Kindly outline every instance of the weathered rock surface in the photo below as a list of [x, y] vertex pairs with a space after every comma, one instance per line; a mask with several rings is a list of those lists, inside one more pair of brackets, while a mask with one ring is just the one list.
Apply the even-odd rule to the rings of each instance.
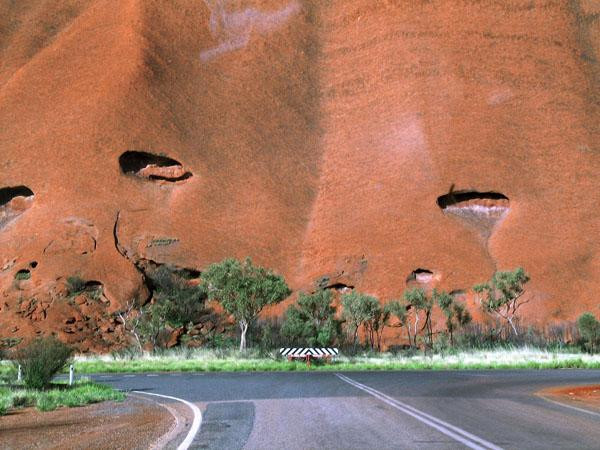
[[[0, 2], [0, 334], [15, 337], [55, 332], [85, 349], [103, 350], [121, 342], [111, 315], [132, 298], [148, 296], [139, 265], [145, 260], [198, 270], [227, 256], [249, 257], [284, 274], [294, 289], [312, 290], [318, 282], [340, 291], [352, 287], [388, 299], [399, 296], [409, 282], [463, 292], [495, 271], [522, 265], [532, 276], [525, 313], [530, 321], [571, 320], [586, 309], [598, 312], [597, 293], [600, 289], [600, 113], [600, 6], [593, 0], [330, 1], [264, 0], [237, 1], [77, 0], [45, 1]], [[80, 303], [64, 296], [65, 279], [73, 274], [102, 283], [102, 298]], [[20, 270], [30, 270], [28, 279], [14, 279]]]

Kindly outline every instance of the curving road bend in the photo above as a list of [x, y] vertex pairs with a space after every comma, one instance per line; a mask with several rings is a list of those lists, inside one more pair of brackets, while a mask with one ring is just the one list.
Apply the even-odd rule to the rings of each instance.
[[216, 449], [361, 449], [369, 448], [446, 449], [452, 448], [499, 449], [600, 448], [600, 413], [564, 407], [535, 396], [534, 392], [550, 386], [600, 383], [600, 371], [586, 370], [556, 370], [552, 371], [458, 371], [436, 372], [429, 371], [333, 373], [190, 373], [123, 375], [96, 375], [92, 378], [121, 389], [172, 396], [194, 403], [203, 411], [200, 431], [190, 438], [191, 448]]

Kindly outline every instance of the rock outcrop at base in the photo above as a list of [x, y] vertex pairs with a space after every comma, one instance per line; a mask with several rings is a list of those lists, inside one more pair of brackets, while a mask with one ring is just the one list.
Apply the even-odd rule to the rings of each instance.
[[[137, 262], [150, 261], [200, 272], [209, 264], [229, 256], [246, 257], [282, 273], [294, 290], [313, 290], [320, 286], [342, 292], [353, 288], [387, 299], [398, 298], [408, 285], [455, 291], [475, 311], [469, 287], [490, 277], [494, 270], [523, 266], [531, 274], [530, 301], [522, 310], [528, 320], [540, 324], [573, 319], [583, 311], [596, 309], [600, 281], [600, 131], [600, 7], [591, 1], [523, 0], [491, 1], [252, 0], [248, 1], [60, 0], [52, 2], [1, 2], [0, 9], [0, 329], [7, 339], [63, 332], [82, 350], [104, 350], [124, 344], [113, 314], [134, 298], [146, 298], [149, 291]], [[65, 280], [74, 275], [102, 284], [102, 296], [79, 304], [65, 296]], [[264, 314], [280, 315], [293, 298]]]

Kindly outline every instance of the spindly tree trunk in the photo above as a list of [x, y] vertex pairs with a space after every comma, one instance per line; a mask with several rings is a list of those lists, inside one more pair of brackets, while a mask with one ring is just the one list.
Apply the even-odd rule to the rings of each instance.
[[240, 344], [240, 352], [242, 352], [246, 350], [246, 335], [248, 328], [248, 322], [244, 320], [243, 320], [239, 323], [241, 331]]

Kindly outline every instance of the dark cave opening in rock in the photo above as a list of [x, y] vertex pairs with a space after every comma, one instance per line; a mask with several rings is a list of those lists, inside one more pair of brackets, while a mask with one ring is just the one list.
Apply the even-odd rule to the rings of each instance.
[[30, 268], [34, 269], [38, 266], [38, 262], [36, 261], [31, 261], [29, 265], [30, 267]]
[[333, 284], [325, 286], [324, 290], [325, 289], [331, 289], [337, 291], [345, 292], [354, 289], [354, 285], [349, 285], [342, 283], [338, 282]]
[[19, 281], [28, 280], [31, 278], [31, 274], [30, 270], [26, 269], [20, 269], [15, 275], [15, 280]]
[[30, 197], [34, 195], [32, 190], [25, 186], [17, 186], [15, 187], [8, 187], [0, 188], [0, 206], [4, 206], [12, 200], [17, 197]]
[[164, 181], [173, 182], [182, 181], [192, 177], [192, 173], [185, 170], [180, 162], [174, 159], [164, 156], [141, 151], [125, 151], [119, 158], [119, 163], [121, 170], [124, 174], [133, 175], [155, 181]]
[[433, 272], [427, 269], [419, 268], [413, 270], [406, 280], [407, 283], [412, 282], [425, 283], [430, 282], [433, 276]]
[[437, 202], [438, 206], [442, 209], [446, 209], [448, 207], [457, 205], [463, 203], [480, 200], [484, 203], [496, 204], [504, 206], [508, 206], [509, 199], [503, 194], [497, 192], [459, 191], [452, 191], [449, 193], [438, 197]]
[[201, 271], [195, 269], [185, 268], [176, 268], [172, 271], [182, 278], [186, 280], [192, 280], [200, 278], [201, 274]]
[[450, 295], [454, 297], [460, 297], [466, 295], [466, 291], [463, 289], [457, 289], [449, 291], [449, 295]]

